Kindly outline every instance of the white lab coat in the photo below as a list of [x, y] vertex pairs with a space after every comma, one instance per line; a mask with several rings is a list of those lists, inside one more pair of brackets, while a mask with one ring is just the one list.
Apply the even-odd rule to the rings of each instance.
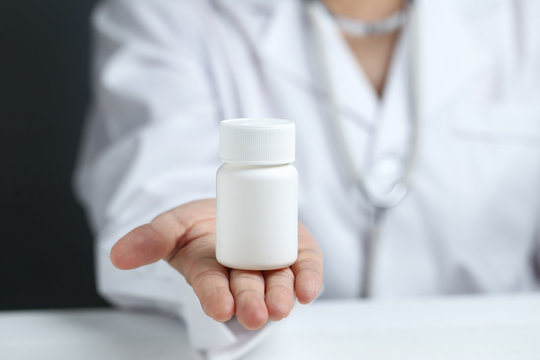
[[[373, 210], [365, 200], [344, 159], [337, 135], [329, 123], [327, 90], [318, 83], [312, 53], [305, 48], [305, 13], [302, 1], [208, 0], [109, 0], [97, 7], [93, 21], [96, 32], [95, 99], [76, 175], [77, 192], [88, 211], [97, 238], [96, 253], [98, 290], [115, 304], [158, 308], [180, 315], [186, 323], [193, 345], [214, 355], [227, 349], [231, 355], [262, 332], [243, 332], [237, 323], [219, 324], [205, 316], [187, 283], [171, 268], [162, 262], [133, 271], [118, 271], [110, 263], [108, 254], [113, 243], [128, 231], [165, 210], [191, 200], [215, 196], [215, 172], [218, 167], [218, 121], [229, 117], [282, 117], [297, 121], [297, 167], [300, 178], [299, 211], [301, 221], [312, 231], [325, 254], [325, 297], [359, 297], [362, 286], [366, 245], [373, 227]], [[387, 211], [379, 230], [371, 267], [371, 296], [381, 298], [462, 293], [524, 292], [538, 288], [540, 201], [540, 1], [479, 0], [475, 1], [416, 1], [419, 33], [403, 43], [396, 73], [415, 75], [411, 78], [397, 74], [387, 88], [381, 107], [361, 82], [361, 72], [331, 22], [319, 11], [323, 39], [346, 148], [360, 172], [366, 174], [381, 161], [404, 162], [410, 151], [409, 89], [416, 88], [418, 126], [415, 159], [409, 175], [410, 191], [400, 204]], [[395, 179], [380, 178], [375, 181], [391, 182]], [[405, 55], [414, 46], [413, 58]]]

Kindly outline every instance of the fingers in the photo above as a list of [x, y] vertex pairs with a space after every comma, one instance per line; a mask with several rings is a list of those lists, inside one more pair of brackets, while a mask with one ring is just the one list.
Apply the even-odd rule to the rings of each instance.
[[289, 268], [264, 272], [236, 270], [229, 270], [217, 262], [215, 255], [215, 200], [211, 199], [189, 203], [163, 213], [147, 224], [134, 229], [117, 242], [111, 251], [111, 262], [120, 269], [132, 269], [164, 259], [185, 276], [197, 295], [206, 314], [218, 321], [227, 321], [236, 313], [239, 322], [248, 329], [257, 329], [263, 326], [268, 319], [279, 320], [288, 315], [293, 307], [295, 293], [301, 303], [307, 303], [313, 300], [321, 289], [323, 273], [323, 262], [322, 253], [317, 243], [305, 227], [299, 225], [299, 249], [297, 262]]
[[261, 328], [268, 321], [268, 311], [264, 299], [265, 281], [261, 272], [257, 271], [233, 270], [230, 273], [230, 288], [236, 303], [236, 315], [239, 322], [248, 330], [253, 330]]
[[249, 330], [257, 329], [263, 326], [269, 318], [276, 321], [288, 316], [294, 305], [295, 291], [297, 297], [301, 303], [308, 303], [316, 297], [322, 287], [323, 275], [323, 259], [322, 252], [315, 240], [306, 228], [300, 225], [299, 232], [299, 252], [297, 261], [292, 267], [283, 269], [261, 272], [256, 271], [230, 270], [230, 288], [236, 304], [236, 314], [240, 323]]
[[276, 321], [280, 320], [289, 315], [294, 305], [294, 276], [292, 270], [289, 268], [265, 272], [264, 275], [266, 283], [266, 289], [265, 300], [268, 313], [270, 319]]
[[323, 280], [323, 258], [322, 251], [313, 237], [303, 225], [299, 225], [299, 248], [298, 259], [291, 267], [295, 277], [295, 282], [294, 286], [297, 297], [300, 303], [306, 304], [314, 300], [321, 289]]
[[202, 220], [207, 219], [215, 218], [215, 200], [209, 199], [186, 204], [161, 214], [154, 219], [148, 224], [143, 225], [136, 228], [124, 236], [113, 246], [110, 256], [112, 263], [117, 267], [121, 269], [132, 269], [155, 262], [163, 258], [167, 259], [173, 256], [176, 251], [184, 246], [191, 239], [186, 234], [194, 225]]
[[175, 255], [168, 263], [183, 274], [199, 299], [204, 312], [215, 320], [223, 322], [228, 320], [234, 315], [235, 305], [234, 299], [229, 289], [229, 274], [228, 269], [218, 263], [215, 257], [215, 235], [211, 233], [207, 235], [199, 238], [195, 241], [189, 243], [179, 251]]

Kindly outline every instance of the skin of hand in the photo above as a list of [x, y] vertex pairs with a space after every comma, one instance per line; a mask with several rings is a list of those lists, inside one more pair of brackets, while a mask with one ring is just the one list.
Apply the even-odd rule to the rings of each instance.
[[113, 247], [110, 254], [111, 261], [117, 268], [125, 270], [137, 268], [163, 259], [185, 277], [199, 299], [204, 312], [215, 320], [222, 322], [229, 320], [234, 314], [245, 328], [251, 330], [259, 329], [270, 319], [276, 321], [288, 316], [293, 307], [295, 294], [300, 303], [309, 303], [315, 298], [321, 289], [323, 277], [323, 258], [321, 250], [314, 238], [305, 227], [299, 224], [298, 260], [288, 268], [268, 271], [247, 271], [227, 268], [217, 262], [215, 254], [215, 246], [216, 202], [214, 198], [187, 203], [159, 215], [147, 224], [137, 227], [120, 239]]

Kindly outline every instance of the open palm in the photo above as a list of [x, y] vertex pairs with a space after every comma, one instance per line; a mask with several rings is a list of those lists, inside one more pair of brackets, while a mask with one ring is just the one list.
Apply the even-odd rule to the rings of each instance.
[[252, 271], [229, 269], [218, 263], [215, 254], [215, 240], [216, 204], [215, 199], [206, 199], [188, 203], [163, 213], [147, 224], [137, 227], [119, 240], [111, 250], [111, 260], [115, 266], [121, 269], [132, 269], [164, 259], [185, 277], [196, 293], [206, 314], [218, 321], [226, 321], [236, 314], [238, 321], [248, 329], [257, 329], [263, 326], [269, 319], [278, 320], [287, 316], [293, 307], [295, 295], [301, 303], [311, 302], [321, 289], [323, 274], [323, 260], [320, 248], [308, 230], [300, 224], [299, 229], [298, 260], [288, 268], [268, 271]]

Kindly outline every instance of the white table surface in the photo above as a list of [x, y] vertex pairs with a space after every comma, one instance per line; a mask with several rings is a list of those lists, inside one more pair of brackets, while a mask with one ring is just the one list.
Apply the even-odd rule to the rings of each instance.
[[[459, 297], [373, 302], [351, 301], [321, 301], [307, 307], [301, 307], [261, 344], [242, 359], [250, 359], [426, 359], [540, 359], [540, 295], [517, 295], [500, 297]], [[84, 359], [101, 360], [176, 359], [199, 360], [203, 357], [189, 347], [184, 327], [178, 320], [150, 313], [133, 313], [114, 310], [60, 310], [56, 311], [28, 311], [0, 312], [0, 359], [38, 359], [43, 360]]]

